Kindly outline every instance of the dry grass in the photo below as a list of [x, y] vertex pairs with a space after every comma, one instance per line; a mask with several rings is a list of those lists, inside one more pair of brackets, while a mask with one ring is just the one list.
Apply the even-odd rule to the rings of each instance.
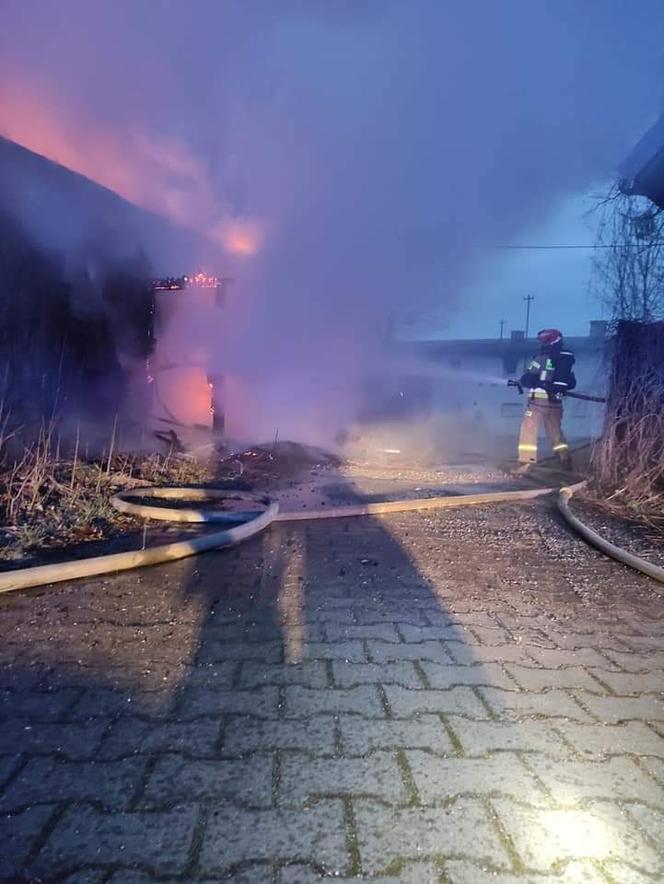
[[52, 433], [43, 430], [37, 441], [25, 448], [21, 456], [0, 470], [0, 559], [15, 559], [43, 550], [62, 548], [85, 541], [108, 538], [142, 527], [142, 522], [120, 514], [110, 505], [110, 499], [117, 491], [125, 488], [156, 484], [201, 484], [211, 479], [209, 467], [178, 456], [153, 454], [145, 456], [109, 455], [87, 461], [80, 458], [79, 445], [75, 445], [72, 455], [63, 458]]
[[625, 321], [618, 325], [612, 364], [610, 393], [602, 438], [595, 446], [592, 459], [594, 500], [619, 515], [661, 525], [664, 508], [664, 322], [645, 324]]

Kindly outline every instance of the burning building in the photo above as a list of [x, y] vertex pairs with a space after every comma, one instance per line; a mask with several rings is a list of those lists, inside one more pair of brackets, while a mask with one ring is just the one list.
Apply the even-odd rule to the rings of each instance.
[[209, 244], [201, 238], [127, 202], [105, 188], [6, 139], [0, 137], [0, 397], [20, 425], [37, 428], [54, 415], [71, 428], [80, 421], [90, 436], [91, 451], [98, 436], [102, 446], [117, 415], [127, 440], [143, 439], [146, 419], [157, 414], [153, 386], [146, 383], [146, 360], [150, 362], [165, 409], [184, 424], [220, 425], [221, 411], [214, 418], [211, 384], [216, 382], [201, 371], [202, 355], [194, 353], [186, 366], [184, 336], [175, 330], [190, 325], [188, 341], [210, 350], [210, 318], [222, 307], [225, 281], [200, 276], [171, 281], [172, 287], [150, 285], [153, 273], [171, 265], [201, 266], [215, 260]]
[[184, 433], [187, 437], [202, 431], [222, 436], [224, 427], [223, 379], [211, 370], [215, 345], [214, 330], [219, 327], [220, 313], [224, 307], [230, 280], [200, 273], [156, 280], [153, 285], [153, 348], [147, 364], [148, 380], [151, 387], [151, 418], [157, 429], [172, 429], [179, 437]]

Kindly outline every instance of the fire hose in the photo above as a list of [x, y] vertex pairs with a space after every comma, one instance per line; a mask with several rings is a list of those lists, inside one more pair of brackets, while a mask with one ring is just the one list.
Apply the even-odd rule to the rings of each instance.
[[[173, 522], [226, 524], [221, 530], [197, 535], [190, 539], [175, 541], [149, 548], [20, 569], [0, 573], [0, 594], [12, 591], [107, 574], [175, 561], [210, 550], [233, 547], [259, 534], [273, 523], [341, 518], [529, 500], [553, 493], [552, 488], [505, 491], [465, 495], [378, 502], [298, 512], [279, 512], [277, 503], [265, 498], [252, 498], [265, 509], [236, 512], [220, 509], [166, 507], [134, 502], [131, 498], [203, 501], [225, 499], [229, 492], [216, 489], [198, 489], [165, 486], [135, 489], [119, 493], [112, 498], [112, 505], [121, 512], [144, 518]], [[570, 526], [586, 540], [601, 551], [622, 563], [636, 569], [659, 582], [664, 583], [664, 570], [608, 542], [578, 519], [569, 509], [569, 499], [586, 484], [582, 482], [559, 490], [558, 508]]]
[[568, 524], [572, 528], [589, 543], [611, 558], [644, 574], [659, 582], [664, 584], [664, 568], [656, 565], [617, 546], [607, 540], [579, 519], [571, 510], [569, 503], [576, 492], [582, 490], [587, 483], [583, 481], [573, 485], [564, 487], [560, 490], [558, 498], [558, 509]]
[[199, 489], [163, 486], [128, 490], [115, 495], [110, 502], [121, 512], [142, 518], [174, 522], [225, 524], [221, 530], [197, 535], [193, 538], [162, 544], [149, 548], [20, 569], [0, 573], [0, 593], [111, 573], [179, 560], [208, 550], [232, 547], [257, 535], [274, 522], [284, 522], [374, 515], [428, 509], [435, 509], [503, 502], [530, 500], [551, 493], [550, 488], [475, 494], [371, 503], [299, 512], [279, 512], [277, 503], [265, 498], [252, 498], [265, 508], [261, 511], [230, 512], [223, 509], [165, 507], [136, 502], [131, 498], [155, 498], [175, 500], [206, 501], [227, 498], [230, 492], [214, 489]]
[[[565, 398], [572, 398], [585, 401], [604, 403], [607, 401], [605, 397], [601, 397], [592, 395], [570, 391], [566, 391], [564, 394]], [[524, 394], [524, 389], [520, 382], [516, 380], [511, 379], [507, 381], [507, 386], [512, 386], [518, 389], [519, 394]]]

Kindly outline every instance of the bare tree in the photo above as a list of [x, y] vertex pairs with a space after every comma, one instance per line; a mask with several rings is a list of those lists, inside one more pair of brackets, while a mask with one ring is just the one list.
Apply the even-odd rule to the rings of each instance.
[[614, 321], [622, 320], [648, 322], [664, 317], [664, 212], [644, 197], [624, 195], [616, 185], [606, 197], [600, 200], [595, 210], [599, 218], [595, 256], [593, 260], [592, 285], [597, 295], [607, 306]]

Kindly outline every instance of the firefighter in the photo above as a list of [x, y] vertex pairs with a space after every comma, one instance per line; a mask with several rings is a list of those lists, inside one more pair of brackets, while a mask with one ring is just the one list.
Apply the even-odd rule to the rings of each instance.
[[530, 466], [536, 463], [539, 430], [542, 425], [562, 468], [571, 471], [572, 464], [568, 445], [561, 428], [563, 409], [562, 401], [564, 394], [577, 386], [573, 370], [575, 359], [573, 353], [564, 348], [562, 333], [556, 329], [542, 329], [537, 335], [541, 351], [532, 359], [518, 384], [528, 390], [528, 400], [521, 426], [518, 447], [519, 473], [526, 473]]

